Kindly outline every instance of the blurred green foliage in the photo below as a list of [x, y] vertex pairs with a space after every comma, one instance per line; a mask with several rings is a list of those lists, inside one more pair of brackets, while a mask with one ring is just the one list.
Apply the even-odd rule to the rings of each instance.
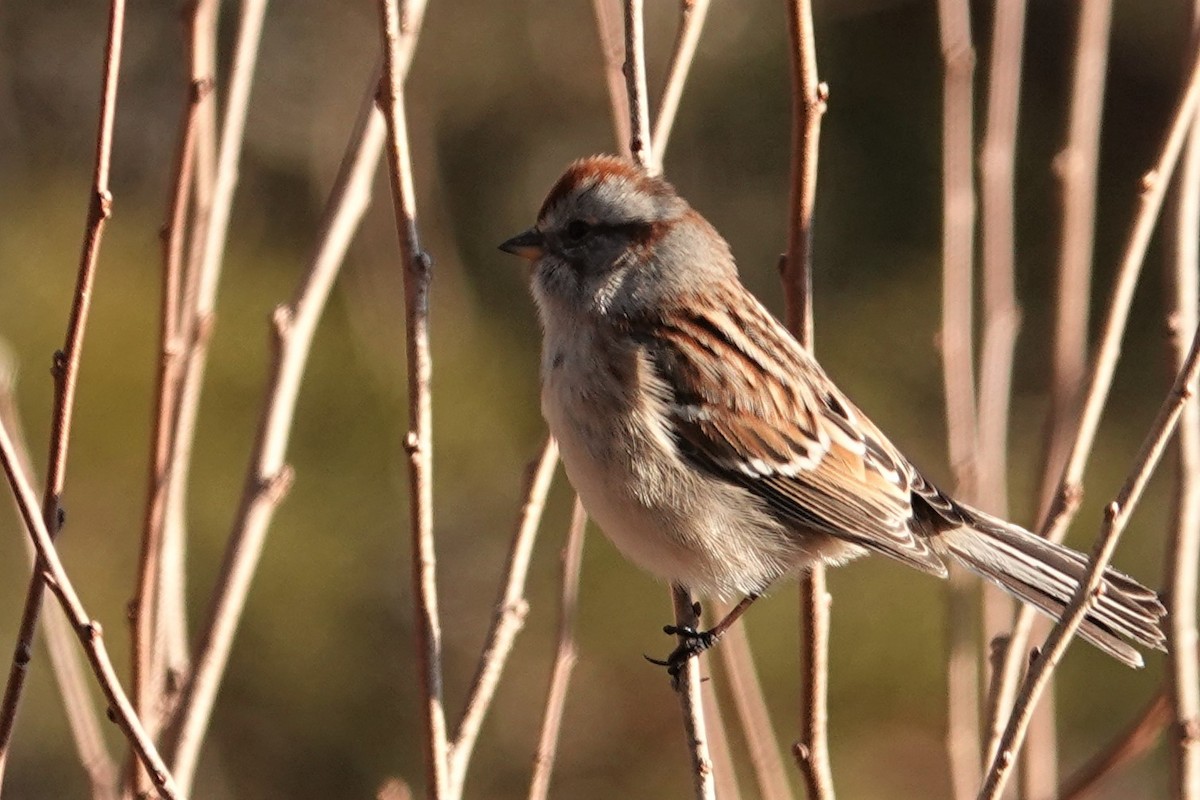
[[[421, 784], [401, 439], [404, 423], [403, 309], [387, 191], [382, 183], [315, 341], [288, 454], [298, 477], [272, 528], [203, 756], [196, 797], [258, 798], [368, 797], [391, 774]], [[614, 147], [589, 2], [433, 2], [412, 72], [409, 104], [423, 236], [436, 261], [433, 322], [436, 507], [449, 719], [457, 719], [495, 596], [524, 466], [542, 436], [536, 390], [537, 329], [521, 265], [495, 251], [495, 243], [529, 224], [545, 190], [568, 159]], [[816, 345], [829, 370], [916, 461], [948, 484], [937, 351], [940, 213], [940, 69], [934, 4], [901, 0], [824, 1], [816, 6], [820, 69], [833, 94], [823, 130], [816, 250]], [[269, 310], [292, 295], [314, 241], [316, 222], [377, 50], [374, 5], [289, 0], [268, 15], [203, 404], [189, 506], [192, 622], [201, 621], [242, 481], [262, 398]], [[145, 490], [160, 269], [158, 239], [184, 83], [176, 4], [130, 3], [112, 180], [116, 212], [104, 241], [72, 442], [61, 553], [119, 662], [129, 646], [123, 610], [131, 596]], [[85, 213], [106, 3], [0, 2], [0, 335], [20, 363], [19, 403], [39, 471], [48, 434], [50, 353], [61, 345]], [[832, 760], [843, 797], [929, 798], [948, 795], [943, 747], [943, 585], [878, 559], [833, 573]], [[666, 162], [669, 177], [730, 239], [747, 283], [775, 309], [782, 308], [774, 265], [784, 241], [790, 107], [783, 3], [719, 0], [714, 5]], [[676, 704], [662, 676], [640, 657], [666, 651], [667, 594], [592, 534], [582, 570], [581, 651], [553, 788], [555, 797], [685, 797], [688, 783]], [[1013, 516], [1027, 522], [1034, 514], [1055, 258], [1056, 188], [1049, 165], [1064, 128], [1075, 3], [1039, 0], [1030, 3], [1018, 169], [1018, 256], [1023, 325], [1018, 347], [1011, 469]], [[1100, 313], [1135, 202], [1138, 175], [1150, 165], [1175, 96], [1189, 11], [1187, 2], [1118, 2], [1104, 128], [1094, 308]], [[566, 526], [570, 493], [559, 479], [532, 566], [529, 617], [484, 730], [467, 789], [470, 797], [524, 797], [553, 645], [558, 552]], [[1087, 479], [1087, 503], [1070, 541], [1085, 548], [1168, 384], [1158, 252], [1148, 262], [1113, 400]], [[1160, 685], [1161, 657], [1135, 674], [1080, 645], [1064, 663], [1058, 706], [1064, 767], [1069, 769], [1128, 719]], [[5, 787], [10, 798], [82, 797], [87, 789], [39, 646]], [[783, 585], [747, 618], [775, 723], [786, 745], [797, 733], [797, 613], [793, 589]], [[1168, 493], [1158, 479], [1116, 558], [1122, 568], [1157, 584]], [[0, 644], [13, 641], [28, 570], [16, 517], [0, 514]], [[660, 85], [672, 38], [676, 3], [649, 3], [651, 85]], [[1107, 789], [1109, 797], [1163, 796], [1164, 763], [1160, 752]], [[973, 3], [981, 114], [991, 6]], [[237, 6], [225, 2], [220, 42], [227, 57]]]

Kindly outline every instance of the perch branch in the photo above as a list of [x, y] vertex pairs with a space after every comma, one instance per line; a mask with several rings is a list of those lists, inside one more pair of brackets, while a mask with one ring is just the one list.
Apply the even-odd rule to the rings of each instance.
[[[687, 660], [678, 679], [677, 692], [683, 717], [685, 738], [692, 764], [693, 792], [696, 800], [716, 800], [716, 788], [703, 707], [700, 667], [701, 659], [696, 657]], [[686, 589], [674, 585], [671, 590], [677, 628], [701, 630], [697, 604]], [[681, 644], [685, 641], [681, 635]]]
[[[109, 178], [125, 10], [125, 0], [110, 0], [93, 177], [77, 278], [63, 349], [54, 354], [52, 370], [55, 386], [47, 473], [42, 508], [45, 529], [54, 537], [61, 527], [61, 505], [81, 353], [103, 232], [112, 213], [112, 197], [109, 187]], [[28, 669], [28, 657], [31, 653], [45, 590], [42, 565], [38, 564], [28, 586], [12, 663], [0, 707], [0, 786], [2, 782], [17, 712]]]

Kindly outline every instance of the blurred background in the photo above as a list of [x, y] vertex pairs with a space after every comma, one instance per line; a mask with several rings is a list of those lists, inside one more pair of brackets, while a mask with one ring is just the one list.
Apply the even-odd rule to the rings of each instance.
[[[421, 786], [406, 524], [403, 304], [389, 194], [382, 179], [319, 330], [299, 403], [289, 456], [297, 481], [274, 521], [201, 761], [198, 798], [368, 798], [393, 774]], [[590, 2], [432, 0], [412, 70], [408, 104], [423, 242], [436, 261], [433, 299], [435, 502], [449, 717], [457, 720], [496, 594], [525, 466], [543, 435], [537, 399], [538, 331], [522, 262], [497, 252], [495, 244], [531, 223], [544, 193], [569, 159], [615, 147]], [[816, 228], [816, 344], [825, 367], [919, 465], [949, 486], [939, 359], [941, 77], [935, 3], [904, 0], [822, 0], [815, 5], [819, 68], [832, 93], [823, 127]], [[232, 518], [262, 401], [269, 311], [292, 296], [314, 242], [317, 221], [379, 49], [375, 4], [287, 0], [269, 9], [250, 112], [193, 470], [189, 587], [193, 624], [201, 620]], [[128, 674], [126, 608], [133, 591], [145, 490], [158, 322], [159, 244], [185, 83], [178, 3], [129, 2], [111, 182], [116, 212], [106, 232], [84, 354], [60, 549], [90, 612], [101, 620], [123, 677]], [[50, 413], [49, 361], [65, 330], [90, 182], [107, 4], [99, 1], [0, 1], [0, 344], [19, 367], [18, 400], [41, 481]], [[949, 796], [944, 746], [944, 584], [877, 558], [832, 572], [831, 746], [834, 772], [842, 797], [932, 798]], [[747, 284], [776, 312], [783, 310], [776, 263], [785, 241], [790, 109], [785, 4], [763, 0], [715, 0], [666, 159], [667, 176], [730, 240]], [[661, 673], [641, 657], [667, 653], [668, 594], [590, 530], [583, 562], [580, 649], [552, 791], [554, 797], [685, 797], [690, 787], [677, 703]], [[1017, 170], [1017, 257], [1022, 326], [1018, 343], [1010, 475], [1014, 519], [1032, 523], [1044, 416], [1057, 215], [1051, 160], [1064, 135], [1076, 2], [1030, 1]], [[1102, 141], [1094, 310], [1101, 312], [1136, 202], [1138, 177], [1153, 161], [1178, 90], [1191, 7], [1184, 0], [1116, 2]], [[572, 495], [559, 477], [532, 564], [527, 618], [466, 783], [470, 797], [524, 797], [553, 651], [558, 563]], [[1152, 249], [1071, 544], [1087, 549], [1170, 381], [1162, 301], [1162, 255]], [[1058, 672], [1062, 768], [1068, 772], [1140, 710], [1162, 683], [1161, 655], [1136, 673], [1079, 644]], [[87, 791], [40, 642], [6, 780], [6, 798], [83, 797]], [[782, 746], [798, 736], [798, 601], [790, 583], [759, 604], [746, 620]], [[1157, 479], [1125, 537], [1115, 563], [1152, 585], [1160, 585], [1168, 482]], [[15, 514], [0, 512], [0, 650], [13, 643], [29, 570]], [[647, 10], [651, 98], [662, 87], [678, 4], [652, 0]], [[1165, 760], [1160, 749], [1097, 796], [1165, 797]], [[973, 3], [978, 108], [982, 115], [991, 4]], [[221, 64], [227, 68], [237, 6], [222, 3]]]

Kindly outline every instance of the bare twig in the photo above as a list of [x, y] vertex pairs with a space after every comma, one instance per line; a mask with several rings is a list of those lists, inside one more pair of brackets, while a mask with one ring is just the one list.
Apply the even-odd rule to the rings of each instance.
[[379, 0], [384, 47], [384, 73], [380, 85], [380, 105], [387, 122], [388, 134], [386, 145], [395, 220], [403, 268], [405, 293], [409, 426], [404, 442], [410, 481], [409, 506], [416, 645], [422, 700], [423, 737], [427, 792], [435, 799], [449, 796], [449, 746], [443, 702], [441, 633], [438, 606], [432, 508], [432, 436], [430, 386], [431, 364], [429, 337], [429, 287], [432, 269], [431, 259], [421, 248], [417, 229], [415, 196], [403, 94], [404, 72], [398, 57], [401, 35], [409, 21], [396, 0]]
[[[243, 0], [228, 81], [228, 89], [214, 176], [211, 149], [215, 119], [215, 98], [208, 98], [198, 110], [195, 180], [197, 194], [187, 278], [184, 285], [180, 338], [185, 351], [171, 439], [173, 445], [167, 492], [166, 524], [162, 542], [163, 628], [168, 632], [165, 644], [169, 650], [177, 650], [186, 629], [183, 607], [187, 493], [198, 414], [210, 342], [215, 322], [215, 309], [235, 191], [237, 187], [246, 120], [267, 4], [266, 0]], [[203, 0], [197, 16], [194, 69], [198, 80], [214, 77], [216, 8], [205, 8], [216, 4]], [[179, 671], [188, 666], [177, 654], [170, 659], [171, 669]]]
[[556, 651], [537, 749], [534, 757], [529, 800], [544, 800], [549, 797], [549, 787], [554, 765], [571, 675], [577, 659], [575, 629], [584, 539], [587, 517], [578, 496], [574, 503], [571, 523], [561, 557], [561, 588]]
[[[746, 743], [759, 794], [765, 800], [792, 800], [793, 796], [784, 763], [778, 749], [778, 740], [768, 710], [752, 656], [745, 624], [732, 626], [724, 635], [719, 650], [726, 678]], [[719, 607], [715, 616], [722, 619], [729, 608]]]
[[558, 459], [557, 444], [548, 436], [526, 470], [526, 484], [522, 493], [523, 501], [508, 554], [502, 585], [476, 672], [462, 715], [451, 739], [449, 761], [450, 797], [461, 797], [466, 773], [474, 746], [517, 635], [523, 626], [528, 609], [525, 588], [530, 560]]
[[701, 696], [709, 737], [709, 749], [712, 756], [715, 794], [722, 800], [741, 800], [742, 795], [736, 772], [733, 752], [714, 683], [710, 680], [701, 684]]
[[[826, 109], [828, 90], [818, 79], [812, 11], [809, 0], [793, 0], [788, 3], [792, 104], [792, 149], [787, 250], [781, 265], [788, 328], [807, 349], [813, 347], [812, 291], [813, 214], [815, 203], [821, 117]], [[803, 714], [800, 740], [794, 752], [808, 788], [810, 800], [831, 800], [835, 796], [828, 754], [827, 727], [827, 703], [829, 616], [830, 597], [826, 589], [824, 567], [816, 564], [800, 582], [801, 614], [805, 622], [802, 643], [802, 690]]]
[[168, 751], [181, 786], [190, 787], [204, 736], [251, 582], [273, 514], [291, 479], [285, 459], [294, 411], [312, 339], [330, 291], [355, 230], [370, 202], [372, 181], [382, 151], [385, 128], [382, 116], [373, 108], [378, 76], [375, 72], [323, 216], [318, 242], [307, 274], [290, 304], [276, 309], [272, 322], [273, 359], [266, 387], [263, 412], [214, 596], [199, 636], [193, 675], [186, 685], [173, 719]]
[[87, 614], [59, 558], [47, 526], [39, 515], [37, 500], [27, 477], [20, 467], [12, 439], [5, 424], [0, 421], [0, 461], [18, 503], [24, 523], [38, 550], [38, 567], [49, 587], [59, 600], [84, 648], [100, 686], [109, 703], [114, 720], [122, 729], [151, 778], [160, 795], [165, 798], [175, 798], [180, 796], [171, 775], [139, 720], [117, 678], [104, 643], [100, 624]]
[[[105, 741], [101, 719], [95, 706], [79, 651], [68, 623], [62, 614], [52, 611], [45, 617], [42, 632], [49, 655], [53, 673], [81, 763], [88, 775], [93, 800], [111, 800], [116, 797], [118, 775], [117, 766], [109, 751]], [[19, 469], [32, 480], [34, 471], [23, 434], [23, 427], [13, 393], [16, 368], [0, 340], [0, 422], [10, 431]], [[32, 569], [37, 569], [37, 552], [31, 540], [25, 539]]]
[[630, 124], [628, 98], [623, 68], [624, 50], [622, 17], [615, 12], [614, 0], [592, 0], [607, 89], [610, 102], [616, 142], [621, 153], [629, 158]]
[[709, 8], [709, 0], [680, 0], [680, 21], [672, 55], [666, 84], [661, 97], [658, 113], [654, 123], [652, 141], [656, 171], [662, 171], [667, 146], [683, 92]]
[[[47, 474], [42, 507], [45, 528], [53, 538], [60, 528], [61, 503], [80, 360], [102, 235], [112, 211], [112, 196], [109, 189], [109, 176], [124, 23], [125, 0], [111, 0], [110, 4], [92, 185], [76, 284], [63, 349], [55, 353], [52, 371], [55, 387]], [[16, 715], [26, 676], [44, 593], [43, 568], [41, 564], [35, 571], [28, 588], [12, 664], [0, 708], [0, 782], [2, 786]]]
[[[163, 266], [160, 306], [160, 335], [156, 382], [154, 423], [151, 438], [147, 493], [135, 599], [131, 606], [133, 629], [133, 658], [132, 685], [135, 707], [149, 730], [154, 734], [165, 710], [164, 640], [158, 615], [161, 583], [160, 556], [167, 511], [167, 487], [171, 480], [172, 434], [179, 386], [181, 349], [179, 312], [183, 278], [183, 247], [188, 201], [191, 194], [198, 106], [211, 85], [190, 77], [173, 172], [172, 190], [162, 234]], [[190, 30], [196, 23], [195, 16], [189, 15], [187, 24]], [[189, 29], [188, 42], [191, 50], [191, 33]]]
[[1170, 719], [1170, 710], [1166, 694], [1159, 692], [1126, 729], [1120, 732], [1113, 740], [1073, 774], [1064, 779], [1055, 795], [1058, 800], [1077, 800], [1084, 797], [1105, 777], [1117, 771], [1151, 749], [1162, 729]]
[[[1078, 509], [1082, 496], [1081, 480], [1108, 396], [1133, 296], [1149, 242], [1181, 150], [1200, 98], [1200, 61], [1194, 53], [1185, 90], [1171, 121], [1161, 152], [1153, 168], [1143, 176], [1138, 211], [1134, 218], [1113, 289], [1099, 347], [1088, 383], [1081, 416], [1063, 470], [1051, 500], [1040, 533], [1055, 541], [1061, 540]], [[1023, 669], [1034, 612], [1029, 606], [1023, 606], [1017, 613], [1005, 658], [1002, 678], [1015, 680]], [[1002, 717], [1009, 704], [1005, 699], [1010, 693], [1003, 685], [997, 693], [996, 713]], [[988, 752], [994, 757], [997, 748], [990, 746]]]
[[[686, 661], [678, 680], [678, 695], [683, 717], [685, 738], [689, 754], [691, 758], [694, 796], [698, 800], [716, 800], [716, 789], [703, 706], [700, 670], [701, 659], [697, 657]], [[700, 630], [700, 620], [697, 613], [698, 606], [685, 588], [673, 586], [672, 595], [676, 626], [683, 629]], [[685, 641], [681, 635], [680, 642]]]
[[644, 0], [624, 0], [624, 25], [625, 59], [623, 69], [625, 78], [631, 130], [629, 144], [631, 158], [652, 173], [658, 173], [660, 166], [654, 157], [650, 129], [649, 110], [645, 65]]
[[[1169, 614], [1166, 627], [1169, 657], [1167, 682], [1172, 721], [1169, 743], [1174, 799], [1200, 800], [1200, 661], [1197, 626], [1198, 581], [1200, 577], [1200, 405], [1193, 401], [1184, 408], [1179, 422], [1175, 504], [1165, 562], [1164, 579]], [[1194, 120], [1175, 183], [1177, 199], [1172, 254], [1168, 261], [1169, 281], [1174, 287], [1167, 314], [1171, 337], [1172, 363], [1180, 369], [1186, 356], [1186, 334], [1200, 323], [1200, 124]], [[1193, 6], [1193, 47], [1200, 43], [1200, 2]]]
[[1103, 589], [1103, 576], [1119, 539], [1174, 430], [1184, 406], [1194, 393], [1196, 377], [1200, 370], [1200, 328], [1196, 328], [1186, 359], [1143, 444], [1130, 473], [1115, 499], [1106, 507], [1103, 525], [1091, 556], [1089, 569], [1031, 667], [1014, 701], [1013, 709], [979, 795], [979, 800], [994, 800], [999, 797], [1010, 774], [1036, 702], [1084, 617], [1099, 599]]

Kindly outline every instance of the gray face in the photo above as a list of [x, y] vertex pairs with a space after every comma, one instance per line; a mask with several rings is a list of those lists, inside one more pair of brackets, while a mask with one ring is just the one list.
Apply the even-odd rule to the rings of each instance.
[[537, 252], [532, 274], [533, 292], [545, 324], [584, 317], [637, 314], [668, 297], [693, 288], [710, 276], [735, 274], [725, 241], [663, 180], [650, 177], [623, 160], [610, 157], [596, 157], [573, 164], [553, 188], [541, 210], [536, 228], [528, 232], [528, 253]]

